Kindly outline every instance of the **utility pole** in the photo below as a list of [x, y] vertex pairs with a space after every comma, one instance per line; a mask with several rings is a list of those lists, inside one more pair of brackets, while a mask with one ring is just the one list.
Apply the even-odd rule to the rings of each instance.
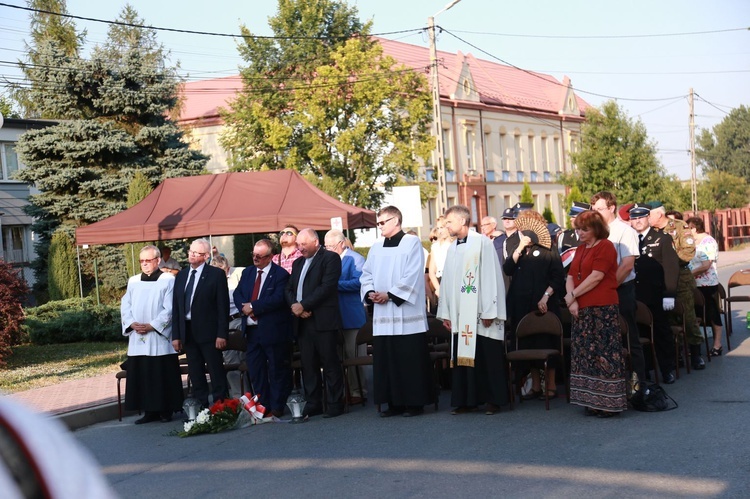
[[438, 63], [434, 17], [428, 17], [428, 26], [430, 46], [433, 114], [433, 131], [436, 142], [436, 150], [434, 151], [437, 186], [436, 218], [442, 215], [447, 208], [447, 188], [445, 178], [444, 147], [442, 128], [442, 115], [440, 97], [438, 69]]
[[453, 0], [442, 9], [432, 16], [428, 18], [428, 27], [430, 47], [432, 91], [433, 111], [433, 129], [436, 140], [436, 148], [435, 152], [436, 157], [435, 166], [438, 188], [436, 208], [436, 218], [442, 215], [448, 206], [447, 188], [446, 184], [445, 175], [444, 149], [442, 123], [442, 114], [440, 96], [438, 61], [436, 43], [436, 38], [435, 17], [443, 12], [447, 11], [462, 0]]
[[692, 210], [696, 215], [698, 210], [697, 197], [697, 179], [696, 172], [695, 149], [695, 130], [694, 107], [694, 92], [692, 86], [689, 91], [689, 125], [690, 147], [691, 169], [691, 193], [692, 202], [691, 204]]

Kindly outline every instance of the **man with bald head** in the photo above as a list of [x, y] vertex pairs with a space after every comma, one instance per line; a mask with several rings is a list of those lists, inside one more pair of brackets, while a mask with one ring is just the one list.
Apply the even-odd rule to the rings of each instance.
[[294, 261], [290, 278], [286, 288], [286, 299], [294, 316], [293, 325], [300, 350], [306, 402], [305, 414], [311, 416], [323, 413], [323, 385], [320, 375], [321, 363], [326, 380], [325, 386], [327, 407], [324, 417], [335, 417], [343, 414], [343, 373], [338, 351], [338, 342], [341, 325], [338, 295], [338, 284], [342, 267], [340, 257], [335, 253], [327, 250], [320, 245], [319, 237], [313, 229], [307, 228], [301, 230], [297, 236], [297, 245], [302, 256]]

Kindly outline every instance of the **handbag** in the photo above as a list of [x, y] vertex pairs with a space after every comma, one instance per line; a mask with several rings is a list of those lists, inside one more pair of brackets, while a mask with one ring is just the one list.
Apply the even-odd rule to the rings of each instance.
[[655, 383], [649, 384], [645, 383], [641, 383], [630, 399], [631, 406], [636, 410], [644, 412], [659, 412], [673, 410], [678, 407], [677, 402], [670, 396], [666, 392], [663, 387]]

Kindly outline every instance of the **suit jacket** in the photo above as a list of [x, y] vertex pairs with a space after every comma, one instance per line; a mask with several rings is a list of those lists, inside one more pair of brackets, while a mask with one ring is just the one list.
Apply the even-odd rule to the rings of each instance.
[[345, 254], [341, 261], [342, 266], [341, 273], [338, 283], [338, 289], [339, 305], [341, 316], [343, 329], [357, 329], [362, 327], [366, 321], [365, 309], [360, 297], [360, 289], [361, 287], [360, 278], [362, 271], [357, 269], [357, 264], [354, 258]]
[[[229, 295], [226, 274], [222, 269], [210, 266], [206, 263], [198, 280], [194, 286], [194, 294], [191, 309], [191, 327], [193, 338], [199, 343], [215, 342], [216, 337], [227, 339], [229, 319]], [[180, 270], [175, 279], [173, 298], [172, 331], [173, 339], [185, 342], [185, 288], [192, 268], [189, 266]]]
[[272, 262], [257, 300], [251, 301], [252, 294], [257, 274], [257, 266], [250, 266], [244, 269], [237, 287], [234, 292], [233, 297], [236, 306], [241, 312], [243, 303], [251, 302], [253, 309], [253, 313], [258, 324], [249, 328], [243, 316], [242, 331], [246, 334], [248, 329], [252, 331], [248, 340], [264, 344], [271, 344], [292, 341], [292, 335], [291, 322], [292, 316], [285, 299], [285, 291], [289, 278], [289, 273], [277, 264]]
[[[311, 311], [313, 316], [309, 320], [313, 320], [317, 330], [340, 330], [341, 324], [338, 297], [338, 281], [341, 274], [341, 258], [335, 252], [327, 251], [322, 245], [313, 258], [303, 282], [303, 291], [301, 303], [305, 311]], [[297, 302], [296, 296], [301, 272], [305, 262], [305, 258], [299, 258], [293, 262], [292, 272], [286, 290], [286, 300], [290, 306]], [[294, 332], [298, 330], [299, 318], [293, 317]]]
[[679, 272], [679, 260], [672, 244], [672, 239], [670, 235], [652, 228], [648, 232], [643, 240], [639, 243], [640, 255], [635, 261], [636, 283], [636, 298], [648, 305], [655, 306], [661, 306], [663, 297], [676, 297]]

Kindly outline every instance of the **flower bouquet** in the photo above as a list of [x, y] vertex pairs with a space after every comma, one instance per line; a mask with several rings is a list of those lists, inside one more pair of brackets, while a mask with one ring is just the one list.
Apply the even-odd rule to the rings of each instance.
[[248, 412], [242, 408], [238, 399], [227, 399], [214, 403], [209, 409], [203, 409], [197, 416], [195, 420], [184, 422], [183, 431], [177, 434], [181, 437], [185, 437], [205, 433], [216, 433], [231, 429], [242, 428], [251, 424], [251, 418]]

